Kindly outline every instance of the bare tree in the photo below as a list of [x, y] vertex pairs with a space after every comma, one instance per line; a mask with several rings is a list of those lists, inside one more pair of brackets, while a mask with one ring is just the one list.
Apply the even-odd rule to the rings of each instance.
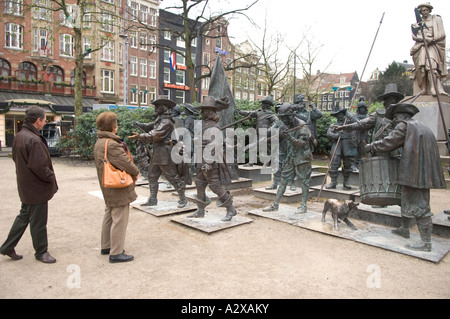
[[[206, 13], [210, 0], [180, 0], [181, 4], [177, 6], [166, 7], [165, 10], [181, 10], [181, 14], [184, 28], [182, 32], [175, 32], [174, 35], [183, 39], [185, 43], [185, 52], [180, 51], [176, 52], [185, 57], [189, 83], [191, 83], [190, 91], [191, 101], [193, 102], [197, 101], [195, 84], [199, 82], [202, 78], [207, 77], [211, 75], [211, 68], [209, 73], [203, 74], [196, 76], [196, 69], [206, 65], [195, 65], [191, 58], [192, 54], [192, 41], [200, 36], [208, 38], [214, 38], [219, 37], [218, 27], [223, 19], [235, 15], [241, 15], [247, 17], [245, 12], [255, 5], [260, 0], [256, 0], [243, 8], [233, 9], [209, 16]], [[241, 66], [246, 67], [252, 67], [245, 63], [241, 65], [237, 63], [231, 63], [225, 66], [226, 71], [234, 69]], [[245, 60], [245, 57], [240, 57], [240, 59]]]
[[294, 63], [298, 61], [301, 69], [301, 78], [295, 80], [296, 90], [302, 92], [307, 100], [317, 102], [318, 96], [322, 93], [323, 89], [320, 85], [320, 80], [324, 75], [332, 63], [332, 60], [328, 62], [322, 70], [316, 70], [319, 61], [319, 57], [324, 45], [316, 42], [309, 28], [303, 35], [299, 54], [295, 53], [294, 58], [295, 59]]
[[[274, 89], [281, 86], [285, 87], [286, 82], [290, 77], [293, 69], [290, 64], [294, 56], [296, 50], [290, 50], [287, 57], [283, 58], [284, 46], [285, 46], [284, 37], [278, 33], [271, 37], [268, 35], [267, 18], [265, 22], [261, 44], [258, 44], [252, 41], [253, 46], [257, 48], [258, 54], [260, 58], [259, 65], [258, 67], [262, 74], [262, 80], [266, 85], [268, 90], [268, 94], [272, 93]], [[282, 94], [280, 98], [283, 101], [286, 97], [286, 90], [281, 90]]]

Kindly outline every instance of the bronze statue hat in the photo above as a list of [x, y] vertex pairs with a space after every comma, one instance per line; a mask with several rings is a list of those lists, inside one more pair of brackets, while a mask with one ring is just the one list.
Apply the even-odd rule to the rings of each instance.
[[388, 107], [386, 111], [386, 118], [387, 118], [391, 120], [393, 119], [394, 114], [401, 113], [405, 113], [409, 114], [413, 116], [419, 112], [419, 110], [415, 105], [407, 103], [399, 103], [397, 104], [393, 104]]
[[267, 96], [263, 99], [260, 100], [261, 103], [264, 104], [262, 103], [268, 104], [272, 106], [274, 105], [274, 102], [273, 95], [269, 95]]
[[405, 96], [401, 93], [397, 92], [397, 85], [393, 83], [392, 84], [388, 84], [386, 85], [384, 94], [377, 97], [377, 101], [385, 100], [388, 97], [393, 96], [397, 98], [398, 100], [399, 101], [403, 99], [404, 97]]
[[426, 7], [430, 10], [430, 14], [433, 8], [433, 6], [428, 2], [425, 3], [420, 4], [416, 7], [420, 10], [421, 7]]
[[185, 103], [181, 105], [185, 108], [183, 109], [185, 109], [189, 111], [195, 115], [198, 115], [199, 114], [198, 110], [195, 109], [193, 105], [188, 103]]
[[155, 100], [151, 101], [151, 105], [152, 104], [156, 106], [157, 105], [164, 105], [171, 108], [175, 107], [176, 103], [168, 99], [167, 96], [158, 96]]
[[216, 111], [220, 111], [229, 107], [229, 101], [227, 97], [224, 97], [220, 99], [216, 100], [214, 97], [210, 96], [205, 96], [201, 105], [196, 107], [198, 109], [203, 109], [203, 108], [207, 109], [211, 109]]
[[329, 114], [332, 116], [334, 116], [341, 112], [345, 112], [348, 111], [344, 108], [343, 108], [339, 105], [339, 101], [337, 101], [333, 109], [333, 112]]

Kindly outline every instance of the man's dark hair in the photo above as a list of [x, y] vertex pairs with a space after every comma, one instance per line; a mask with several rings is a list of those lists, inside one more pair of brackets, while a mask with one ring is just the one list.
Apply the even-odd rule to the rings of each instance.
[[27, 122], [31, 124], [34, 124], [39, 117], [42, 120], [44, 120], [45, 116], [45, 111], [43, 108], [36, 106], [32, 106], [26, 110], [25, 113], [25, 122]]

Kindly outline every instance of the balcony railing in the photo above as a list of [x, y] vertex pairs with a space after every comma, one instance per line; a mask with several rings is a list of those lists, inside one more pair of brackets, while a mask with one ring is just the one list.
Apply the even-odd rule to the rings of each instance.
[[[74, 87], [65, 83], [54, 82], [32, 81], [20, 81], [14, 78], [10, 78], [7, 80], [0, 80], [0, 89], [7, 90], [15, 90], [27, 92], [41, 92], [56, 93], [61, 94], [74, 95], [75, 93]], [[87, 85], [87, 86], [82, 88], [82, 94], [85, 96], [96, 96], [96, 87]]]

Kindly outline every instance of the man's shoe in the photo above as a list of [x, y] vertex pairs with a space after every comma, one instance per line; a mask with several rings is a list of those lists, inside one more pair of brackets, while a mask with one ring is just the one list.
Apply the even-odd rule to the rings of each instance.
[[133, 260], [134, 258], [135, 257], [131, 255], [127, 255], [123, 253], [122, 254], [116, 255], [111, 255], [109, 258], [109, 262], [112, 263], [128, 262]]
[[7, 253], [2, 253], [2, 255], [8, 256], [13, 260], [19, 260], [23, 258], [23, 256], [21, 255], [16, 254], [15, 250], [14, 248], [11, 252]]
[[51, 256], [48, 252], [43, 253], [40, 257], [36, 257], [36, 259], [44, 263], [55, 263], [56, 261], [56, 259]]

